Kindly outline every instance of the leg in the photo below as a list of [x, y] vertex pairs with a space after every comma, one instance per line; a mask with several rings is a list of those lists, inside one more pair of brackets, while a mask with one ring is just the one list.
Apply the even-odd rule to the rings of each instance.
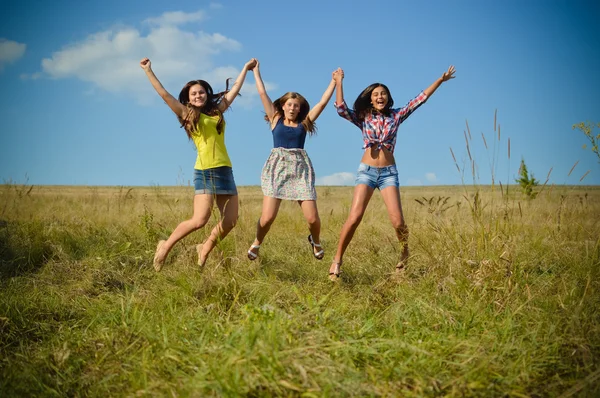
[[395, 231], [398, 239], [402, 247], [402, 250], [399, 263], [396, 265], [396, 269], [399, 270], [403, 269], [406, 265], [407, 260], [409, 256], [408, 238], [409, 232], [403, 216], [399, 191], [399, 188], [395, 186], [389, 186], [382, 190], [382, 196], [386, 206], [390, 220]]
[[209, 220], [211, 213], [212, 206], [214, 201], [212, 195], [204, 194], [198, 194], [194, 196], [193, 215], [191, 219], [181, 222], [171, 234], [167, 240], [159, 242], [154, 259], [154, 266], [156, 271], [160, 271], [169, 252], [176, 243], [190, 233], [203, 227]]
[[[282, 200], [264, 195], [263, 199], [262, 212], [257, 224], [256, 237], [250, 249], [248, 255], [251, 260], [257, 259], [259, 248], [276, 218]], [[254, 253], [253, 257], [250, 253]]]
[[204, 265], [209, 254], [220, 240], [224, 239], [227, 235], [235, 226], [237, 222], [239, 206], [238, 195], [216, 195], [216, 200], [221, 218], [220, 222], [213, 228], [210, 235], [202, 244], [197, 246], [198, 256], [198, 264], [202, 266]]
[[344, 253], [361, 221], [367, 206], [375, 189], [365, 184], [360, 184], [355, 187], [350, 213], [341, 231], [337, 251], [330, 269], [330, 273], [335, 273], [341, 265]]
[[302, 209], [304, 216], [308, 223], [309, 227], [310, 234], [309, 239], [313, 247], [313, 255], [319, 260], [323, 258], [324, 254], [320, 242], [320, 234], [321, 224], [316, 203], [316, 201], [312, 200], [306, 200], [302, 201], [298, 201], [298, 202]]

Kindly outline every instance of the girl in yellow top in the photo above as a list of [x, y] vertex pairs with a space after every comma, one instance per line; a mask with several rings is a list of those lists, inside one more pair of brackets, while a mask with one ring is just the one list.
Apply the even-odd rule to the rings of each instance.
[[198, 80], [188, 82], [180, 92], [178, 100], [166, 91], [151, 69], [151, 61], [146, 57], [139, 63], [156, 91], [176, 115], [182, 126], [197, 148], [197, 156], [194, 173], [195, 194], [192, 218], [181, 222], [166, 240], [159, 240], [154, 258], [154, 269], [160, 271], [169, 252], [176, 243], [190, 233], [203, 227], [209, 220], [215, 200], [220, 212], [221, 220], [215, 227], [206, 241], [196, 246], [198, 254], [198, 264], [203, 266], [208, 256], [218, 241], [224, 238], [235, 226], [238, 216], [238, 197], [231, 164], [224, 141], [225, 125], [223, 115], [240, 91], [248, 71], [253, 69], [257, 60], [252, 59], [246, 63], [230, 90], [226, 85], [226, 91], [214, 94], [212, 88], [206, 81]]

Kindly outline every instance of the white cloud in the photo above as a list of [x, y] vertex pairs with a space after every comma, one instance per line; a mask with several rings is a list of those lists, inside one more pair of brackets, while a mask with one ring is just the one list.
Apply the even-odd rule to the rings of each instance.
[[0, 38], [0, 72], [4, 69], [5, 65], [16, 62], [19, 59], [24, 55], [26, 48], [26, 44], [20, 43], [2, 38]]
[[198, 22], [204, 20], [206, 16], [205, 12], [201, 10], [193, 13], [185, 13], [180, 11], [170, 12], [165, 13], [159, 17], [151, 18], [146, 19], [144, 22], [155, 25], [163, 26], [166, 25], [179, 25], [192, 22]]
[[317, 178], [316, 185], [325, 185], [329, 186], [340, 185], [354, 185], [355, 179], [355, 174], [348, 172], [341, 172], [339, 173], [335, 173], [331, 175]]
[[406, 183], [407, 186], [419, 186], [423, 185], [422, 181], [418, 179], [409, 178]]
[[435, 173], [431, 172], [429, 172], [425, 174], [425, 176], [426, 180], [430, 182], [435, 182], [437, 181], [437, 177], [436, 177]]
[[[180, 89], [188, 80], [201, 79], [209, 81], [215, 91], [224, 90], [226, 78], [236, 78], [243, 64], [232, 66], [220, 66], [214, 65], [215, 56], [222, 52], [235, 52], [240, 50], [242, 46], [239, 42], [222, 34], [185, 30], [177, 26], [189, 22], [201, 21], [206, 16], [202, 10], [194, 13], [173, 12], [165, 13], [158, 17], [145, 20], [150, 24], [150, 31], [145, 35], [133, 27], [120, 27], [95, 33], [78, 42], [68, 45], [42, 60], [42, 68], [46, 75], [56, 79], [67, 78], [75, 78], [90, 83], [99, 89], [114, 93], [120, 93], [134, 97], [144, 104], [159, 99], [139, 65], [139, 61], [145, 57], [150, 58], [154, 72], [167, 89], [177, 98]], [[249, 90], [245, 83], [241, 105], [247, 105], [256, 94], [256, 90]]]

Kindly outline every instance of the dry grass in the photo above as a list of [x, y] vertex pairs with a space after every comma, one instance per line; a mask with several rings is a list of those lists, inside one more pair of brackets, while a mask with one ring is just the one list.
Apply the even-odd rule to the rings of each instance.
[[256, 262], [250, 263], [244, 255], [254, 236], [254, 228], [263, 197], [258, 187], [240, 187], [241, 210], [238, 226], [217, 248], [202, 271], [196, 267], [194, 244], [206, 236], [214, 222], [177, 244], [160, 275], [153, 271], [151, 263], [156, 240], [165, 236], [191, 212], [191, 188], [135, 187], [82, 188], [5, 185], [0, 188], [0, 396], [162, 395], [191, 396], [559, 396], [599, 394], [600, 189], [596, 187], [547, 187], [534, 201], [522, 198], [515, 187], [501, 193], [499, 187], [427, 187], [402, 189], [402, 201], [411, 232], [412, 261], [400, 278], [389, 278], [400, 253], [380, 195], [375, 194], [345, 258], [343, 281], [332, 285], [327, 278], [328, 265], [350, 205], [351, 187], [318, 187], [326, 259], [320, 263], [312, 258], [303, 217], [297, 204], [285, 202]]

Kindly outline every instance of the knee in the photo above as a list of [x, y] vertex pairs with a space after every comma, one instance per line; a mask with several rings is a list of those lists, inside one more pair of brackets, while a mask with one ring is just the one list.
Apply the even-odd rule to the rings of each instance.
[[192, 223], [192, 227], [196, 230], [204, 227], [208, 221], [208, 218], [193, 218], [189, 221]]
[[349, 226], [353, 227], [357, 227], [360, 223], [361, 222], [363, 217], [363, 213], [357, 213], [351, 212], [348, 218], [347, 222]]
[[305, 218], [308, 224], [312, 226], [320, 223], [320, 217], [317, 215], [312, 215]]
[[273, 223], [275, 220], [275, 216], [269, 217], [261, 216], [259, 222], [261, 227], [265, 228], [266, 227], [270, 227]]
[[233, 218], [229, 219], [224, 219], [222, 222], [222, 227], [224, 231], [228, 232], [230, 231], [237, 225], [238, 217]]

